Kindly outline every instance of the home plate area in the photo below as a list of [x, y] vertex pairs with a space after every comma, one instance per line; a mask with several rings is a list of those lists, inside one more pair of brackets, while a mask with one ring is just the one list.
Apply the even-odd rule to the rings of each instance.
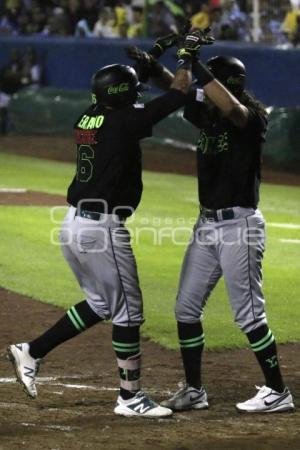
[[[39, 394], [36, 400], [28, 400], [20, 386], [15, 380], [12, 368], [5, 356], [5, 349], [10, 343], [27, 341], [35, 337], [59, 318], [64, 312], [60, 309], [5, 290], [0, 288], [1, 316], [2, 320], [0, 342], [2, 353], [0, 361], [0, 449], [18, 449], [22, 448], [37, 449], [136, 449], [204, 450], [284, 449], [300, 449], [300, 415], [297, 410], [292, 414], [256, 415], [241, 415], [236, 412], [234, 406], [237, 401], [245, 400], [254, 394], [254, 385], [263, 381], [250, 350], [241, 350], [217, 352], [207, 351], [204, 357], [204, 383], [209, 395], [210, 409], [205, 411], [195, 411], [176, 414], [171, 418], [157, 420], [141, 418], [125, 418], [114, 415], [113, 410], [118, 393], [118, 377], [115, 358], [111, 345], [111, 324], [100, 324], [54, 350], [41, 366], [37, 386]], [[158, 403], [177, 388], [177, 383], [184, 378], [178, 351], [168, 350], [143, 338], [143, 387]], [[294, 395], [296, 406], [299, 402], [300, 384], [300, 344], [290, 344], [279, 347], [283, 371], [288, 384]]]

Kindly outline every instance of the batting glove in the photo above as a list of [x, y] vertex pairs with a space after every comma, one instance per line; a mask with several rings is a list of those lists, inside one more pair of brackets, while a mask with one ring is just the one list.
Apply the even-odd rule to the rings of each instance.
[[126, 48], [126, 53], [128, 57], [136, 62], [135, 67], [139, 77], [139, 80], [144, 83], [148, 82], [149, 77], [159, 77], [162, 73], [164, 69], [162, 65], [155, 59], [153, 55], [135, 46], [130, 46]]
[[198, 52], [203, 45], [212, 45], [215, 40], [213, 37], [208, 35], [210, 28], [206, 28], [205, 30], [197, 29], [191, 31], [185, 35], [184, 40], [182, 46], [178, 51], [178, 56], [183, 56], [187, 54], [193, 57], [197, 55]]

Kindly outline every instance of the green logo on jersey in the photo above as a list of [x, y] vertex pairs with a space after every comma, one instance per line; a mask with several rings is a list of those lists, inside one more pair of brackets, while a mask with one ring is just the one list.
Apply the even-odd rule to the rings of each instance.
[[109, 85], [107, 91], [107, 92], [109, 95], [116, 94], [129, 91], [129, 84], [127, 83], [122, 83], [118, 85]]
[[93, 92], [91, 95], [92, 103], [95, 104], [97, 103], [97, 99], [95, 94]]
[[229, 150], [229, 137], [227, 131], [216, 136], [208, 136], [204, 130], [200, 130], [200, 134], [199, 139], [197, 144], [197, 148], [204, 154], [215, 154], [224, 152]]
[[82, 129], [86, 130], [91, 129], [97, 129], [101, 127], [104, 121], [104, 117], [103, 115], [93, 116], [83, 115], [83, 116], [77, 126]]

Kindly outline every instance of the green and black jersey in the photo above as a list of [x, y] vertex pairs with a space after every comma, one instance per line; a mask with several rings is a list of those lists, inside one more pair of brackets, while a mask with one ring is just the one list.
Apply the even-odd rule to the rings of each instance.
[[262, 145], [265, 139], [267, 124], [267, 114], [251, 105], [246, 105], [249, 111], [249, 117], [246, 127], [238, 128], [215, 107], [206, 103], [201, 89], [193, 89], [189, 93], [183, 116], [200, 130], [197, 145], [197, 162], [199, 197], [200, 205], [210, 209], [217, 209], [228, 208], [237, 206], [256, 209], [259, 199], [260, 171], [261, 167]]
[[81, 201], [81, 207], [91, 211], [111, 213], [118, 209], [118, 215], [129, 216], [138, 205], [140, 201], [143, 189], [141, 172], [142, 168], [139, 140], [152, 135], [152, 129], [155, 124], [184, 104], [187, 96], [177, 90], [172, 89], [167, 93], [145, 104], [130, 105], [116, 110], [110, 110], [98, 105], [92, 105], [80, 116], [74, 127], [75, 139], [77, 147], [77, 167], [76, 174], [68, 190], [67, 199], [70, 205], [77, 206]]

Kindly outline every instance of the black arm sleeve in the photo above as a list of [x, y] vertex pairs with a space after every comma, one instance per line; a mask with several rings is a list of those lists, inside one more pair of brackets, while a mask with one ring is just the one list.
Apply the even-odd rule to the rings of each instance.
[[133, 114], [128, 119], [128, 126], [131, 132], [139, 139], [153, 135], [152, 134], [152, 129], [154, 125], [185, 104], [187, 97], [185, 94], [178, 90], [174, 89], [170, 89], [167, 93], [154, 99], [143, 105], [137, 105], [134, 109]]
[[264, 142], [268, 124], [268, 117], [266, 112], [264, 113], [261, 111], [257, 111], [255, 108], [251, 107], [247, 107], [249, 112], [248, 122], [247, 123], [246, 128], [249, 133], [254, 139], [259, 138], [260, 142]]

